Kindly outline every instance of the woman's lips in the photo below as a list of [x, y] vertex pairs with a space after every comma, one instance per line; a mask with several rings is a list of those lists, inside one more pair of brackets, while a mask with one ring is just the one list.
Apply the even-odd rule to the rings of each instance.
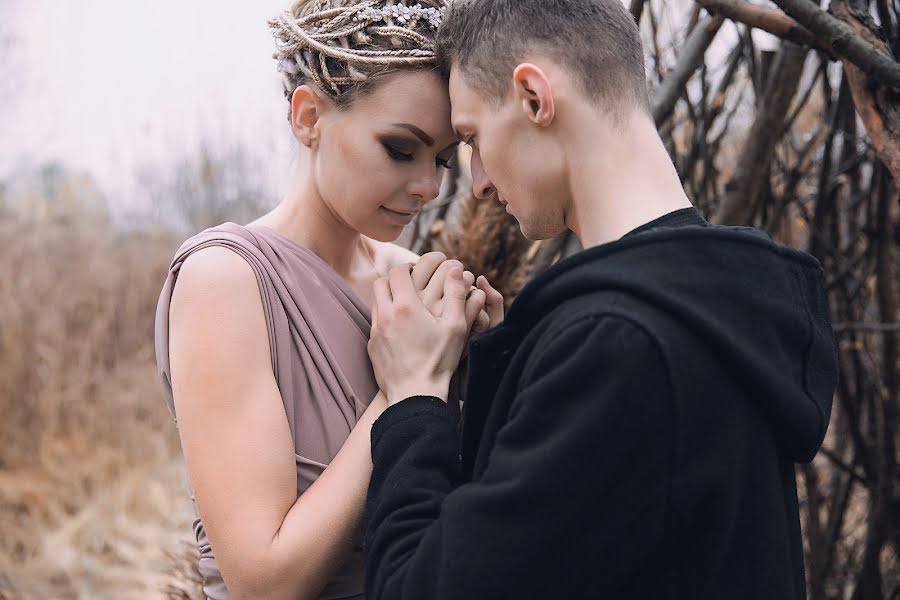
[[410, 212], [408, 211], [398, 211], [390, 209], [386, 207], [382, 206], [381, 208], [386, 212], [388, 216], [393, 217], [395, 220], [403, 222], [405, 224], [409, 223], [418, 213], [418, 210]]

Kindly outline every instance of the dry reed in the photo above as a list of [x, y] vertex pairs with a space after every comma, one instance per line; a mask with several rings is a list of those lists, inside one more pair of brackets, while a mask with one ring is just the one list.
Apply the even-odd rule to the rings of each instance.
[[190, 537], [191, 512], [177, 435], [162, 398], [154, 367], [152, 329], [155, 300], [177, 240], [166, 234], [116, 233], [103, 221], [58, 217], [33, 222], [7, 216], [0, 219], [0, 440], [0, 598], [197, 598], [196, 576], [191, 567], [197, 551]]

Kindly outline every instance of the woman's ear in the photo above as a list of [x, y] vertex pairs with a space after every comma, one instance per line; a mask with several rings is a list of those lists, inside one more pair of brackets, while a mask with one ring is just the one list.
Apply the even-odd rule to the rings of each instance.
[[530, 63], [522, 63], [514, 70], [514, 86], [515, 92], [529, 120], [543, 127], [547, 127], [553, 122], [555, 115], [555, 109], [551, 83], [542, 69]]
[[292, 129], [295, 137], [299, 142], [308, 147], [312, 147], [318, 140], [318, 130], [316, 126], [323, 112], [325, 100], [311, 87], [307, 85], [301, 85], [294, 90], [291, 101], [291, 117]]

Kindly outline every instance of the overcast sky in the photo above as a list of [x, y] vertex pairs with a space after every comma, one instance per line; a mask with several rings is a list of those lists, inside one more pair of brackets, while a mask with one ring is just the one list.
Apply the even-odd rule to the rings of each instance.
[[[136, 161], [165, 160], [171, 153], [190, 148], [201, 138], [220, 140], [238, 138], [265, 147], [282, 142], [279, 152], [291, 151], [284, 143], [287, 124], [280, 81], [271, 55], [275, 47], [265, 22], [285, 7], [285, 0], [257, 0], [237, 2], [202, 0], [79, 0], [0, 0], [0, 75], [0, 178], [25, 163], [39, 164], [53, 159], [92, 172], [104, 183], [131, 169]], [[11, 46], [6, 52], [1, 45], [11, 37]]]

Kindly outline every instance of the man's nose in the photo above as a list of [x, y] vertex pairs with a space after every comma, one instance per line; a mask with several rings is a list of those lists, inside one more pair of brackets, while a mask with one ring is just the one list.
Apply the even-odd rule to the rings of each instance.
[[475, 197], [481, 200], [487, 199], [494, 195], [496, 190], [492, 182], [487, 175], [484, 169], [479, 153], [474, 152], [472, 156], [471, 164], [473, 193]]

